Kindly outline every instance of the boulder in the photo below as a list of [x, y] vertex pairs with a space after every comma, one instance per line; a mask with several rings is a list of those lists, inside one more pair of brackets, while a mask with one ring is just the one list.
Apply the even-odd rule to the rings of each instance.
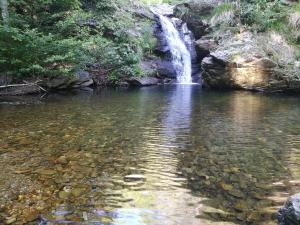
[[217, 43], [213, 38], [209, 37], [202, 37], [202, 38], [196, 41], [195, 44], [195, 45], [197, 56], [198, 61], [202, 61], [203, 59], [204, 58], [210, 54], [210, 52], [216, 48], [217, 48], [218, 44]]
[[176, 71], [172, 63], [172, 62], [165, 60], [157, 60], [156, 62], [156, 66], [157, 74], [161, 77], [176, 79]]
[[159, 79], [158, 79], [154, 77], [143, 77], [139, 78], [137, 77], [133, 77], [129, 79], [127, 79], [127, 81], [128, 83], [133, 86], [148, 86], [157, 85], [159, 83]]
[[146, 60], [140, 62], [140, 67], [142, 71], [142, 74], [145, 76], [155, 76], [157, 72], [157, 67], [156, 60], [150, 59]]
[[288, 198], [288, 199], [283, 207], [279, 210], [278, 215], [278, 224], [281, 225], [299, 225], [300, 223], [300, 193], [298, 193]]
[[[225, 40], [222, 40], [218, 46], [213, 48], [214, 49], [209, 56], [204, 58], [201, 65], [203, 73], [204, 86], [213, 88], [226, 89], [240, 89], [275, 92], [280, 91], [297, 91], [296, 85], [297, 81], [291, 78], [287, 78], [287, 72], [283, 70], [278, 64], [269, 57], [258, 43], [255, 38], [251, 33], [246, 32], [238, 36], [234, 36]], [[292, 82], [294, 86], [291, 86]]]
[[94, 84], [91, 74], [85, 71], [81, 71], [79, 72], [73, 76], [68, 77], [64, 76], [60, 77], [57, 77], [44, 81], [43, 86], [48, 89], [60, 89], [58, 90], [66, 89], [83, 88], [88, 87]]
[[152, 59], [150, 59], [142, 61], [140, 64], [141, 70], [142, 68], [142, 73], [144, 76], [153, 77], [158, 76], [164, 78], [169, 78], [176, 79], [176, 72], [171, 62], [166, 59], [156, 58]]

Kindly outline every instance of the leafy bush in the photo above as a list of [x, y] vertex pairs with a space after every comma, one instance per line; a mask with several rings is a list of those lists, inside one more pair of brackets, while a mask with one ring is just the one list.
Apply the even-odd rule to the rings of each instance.
[[236, 4], [234, 3], [225, 2], [218, 5], [214, 8], [212, 13], [213, 15], [213, 16], [210, 21], [213, 26], [222, 25], [235, 25], [236, 21], [235, 20], [235, 16]]
[[77, 63], [76, 55], [74, 49], [78, 43], [72, 39], [56, 40], [52, 34], [44, 35], [36, 30], [25, 30], [23, 31], [17, 28], [4, 29], [1, 25], [0, 27], [0, 71], [17, 76], [43, 76], [66, 75], [70, 74], [74, 70]]
[[240, 16], [242, 24], [246, 25], [251, 26], [258, 31], [265, 31], [273, 28], [278, 26], [278, 25], [286, 22], [287, 14], [287, 9], [282, 4], [280, 0], [270, 1], [272, 0], [251, 0], [249, 1], [242, 1], [241, 3]]
[[126, 76], [132, 76], [141, 75], [141, 71], [139, 63], [145, 55], [150, 55], [155, 43], [151, 37], [152, 35], [151, 23], [145, 19], [139, 19], [139, 23], [134, 16], [135, 7], [140, 7], [140, 3], [127, 0], [44, 0], [29, 1], [9, 0], [10, 22], [10, 27], [6, 30], [0, 26], [0, 73], [5, 73], [16, 77], [31, 76], [35, 77], [40, 76], [48, 76], [71, 75], [75, 70], [82, 69], [87, 69], [87, 65], [95, 64], [101, 67], [101, 70], [106, 71], [108, 75], [112, 80], [116, 81]]

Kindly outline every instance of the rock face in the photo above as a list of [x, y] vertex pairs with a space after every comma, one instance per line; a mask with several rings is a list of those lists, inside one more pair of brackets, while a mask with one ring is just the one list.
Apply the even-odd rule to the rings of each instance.
[[43, 86], [48, 89], [56, 89], [60, 90], [65, 89], [79, 88], [83, 88], [88, 87], [94, 84], [94, 82], [91, 75], [88, 72], [82, 71], [71, 77], [59, 77], [51, 79], [48, 80], [43, 83]]
[[300, 223], [300, 193], [299, 193], [288, 198], [288, 199], [284, 206], [279, 210], [278, 215], [278, 219], [279, 225], [299, 225]]
[[140, 78], [134, 77], [127, 80], [127, 81], [130, 85], [135, 86], [148, 86], [157, 85], [159, 83], [159, 79], [158, 79], [154, 77], [144, 77]]
[[154, 67], [157, 74], [162, 77], [172, 78], [176, 79], [176, 74], [175, 69], [171, 62], [171, 53], [161, 26], [159, 20], [159, 18], [155, 17], [154, 32], [154, 34], [157, 40], [157, 45], [155, 50], [155, 54], [159, 57], [151, 61], [152, 67]]
[[197, 56], [197, 60], [200, 62], [207, 56], [211, 53], [210, 52], [217, 48], [217, 43], [213, 38], [209, 37], [202, 37], [202, 38], [196, 41], [195, 44]]
[[151, 77], [154, 77], [159, 75], [161, 77], [165, 77], [175, 79], [176, 77], [176, 72], [171, 62], [163, 59], [157, 58], [153, 58], [155, 59], [150, 59], [146, 61], [142, 61], [140, 64], [140, 66], [142, 70], [144, 75]]
[[174, 10], [174, 12], [175, 16], [186, 22], [188, 27], [193, 33], [196, 39], [198, 39], [208, 33], [208, 31], [209, 25], [202, 20], [201, 17], [204, 17], [210, 14], [213, 9], [217, 3], [219, 1], [215, 0], [211, 0], [213, 1], [204, 1], [200, 3], [198, 2], [191, 2], [180, 4], [178, 4]]
[[[160, 57], [151, 61], [153, 69], [155, 67], [156, 74], [162, 78], [167, 78], [176, 79], [176, 71], [174, 66], [172, 62], [172, 54], [166, 38], [166, 34], [163, 31], [160, 20], [157, 15], [154, 15], [156, 22], [154, 26], [154, 34], [157, 39], [157, 45], [155, 51], [156, 55]], [[177, 18], [173, 18], [170, 16], [171, 21], [174, 25], [189, 51], [191, 55], [192, 76], [194, 83], [199, 79], [199, 75], [200, 65], [198, 59], [197, 61], [197, 56], [195, 48], [194, 40], [194, 36], [192, 32], [187, 29], [185, 22]]]
[[258, 44], [251, 33], [244, 33], [239, 36], [232, 37], [223, 41], [211, 52], [209, 56], [204, 58], [201, 65], [203, 72], [204, 85], [207, 87], [223, 89], [241, 89], [261, 91], [268, 91], [272, 92], [279, 91], [295, 91], [299, 90], [300, 84], [300, 80], [287, 78], [278, 64], [271, 60]]

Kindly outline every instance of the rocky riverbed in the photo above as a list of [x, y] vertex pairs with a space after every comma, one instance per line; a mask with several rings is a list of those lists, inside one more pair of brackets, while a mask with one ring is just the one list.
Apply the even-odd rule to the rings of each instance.
[[4, 224], [58, 224], [76, 222], [80, 224], [100, 223], [105, 224], [131, 224], [135, 222], [151, 224], [195, 224], [199, 223], [204, 224], [276, 224], [276, 214], [289, 195], [295, 193], [299, 187], [299, 102], [297, 97], [289, 96], [269, 96], [243, 92], [229, 93], [205, 92], [196, 86], [162, 86], [137, 89], [103, 90], [94, 93], [86, 92], [80, 94], [52, 95], [33, 104], [29, 101], [17, 104], [0, 103], [0, 138], [0, 222]]

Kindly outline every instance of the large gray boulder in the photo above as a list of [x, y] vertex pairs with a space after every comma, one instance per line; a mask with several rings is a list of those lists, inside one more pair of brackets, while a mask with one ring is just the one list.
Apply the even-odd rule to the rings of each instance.
[[300, 223], [300, 193], [298, 193], [288, 198], [288, 199], [283, 207], [279, 210], [278, 215], [278, 219], [279, 225], [299, 225]]
[[142, 68], [142, 73], [144, 76], [153, 77], [158, 76], [164, 78], [170, 78], [175, 79], [176, 77], [176, 72], [173, 65], [170, 61], [160, 58], [153, 58], [155, 59], [150, 59], [142, 61], [140, 64], [141, 70]]
[[57, 77], [44, 81], [43, 86], [47, 89], [55, 89], [59, 90], [66, 89], [83, 88], [88, 87], [94, 84], [91, 74], [85, 71], [81, 71], [79, 72], [73, 76], [67, 77], [65, 76]]
[[148, 86], [157, 85], [159, 83], [159, 79], [154, 77], [140, 77], [142, 78], [137, 77], [133, 77], [131, 78], [130, 78], [126, 80], [130, 85], [135, 86]]
[[203, 59], [202, 65], [204, 85], [211, 88], [228, 89], [240, 89], [272, 92], [283, 91], [300, 91], [300, 80], [281, 67], [278, 63], [271, 59], [269, 56], [258, 43], [253, 34], [247, 32], [221, 41], [217, 47], [211, 52], [209, 56]]

